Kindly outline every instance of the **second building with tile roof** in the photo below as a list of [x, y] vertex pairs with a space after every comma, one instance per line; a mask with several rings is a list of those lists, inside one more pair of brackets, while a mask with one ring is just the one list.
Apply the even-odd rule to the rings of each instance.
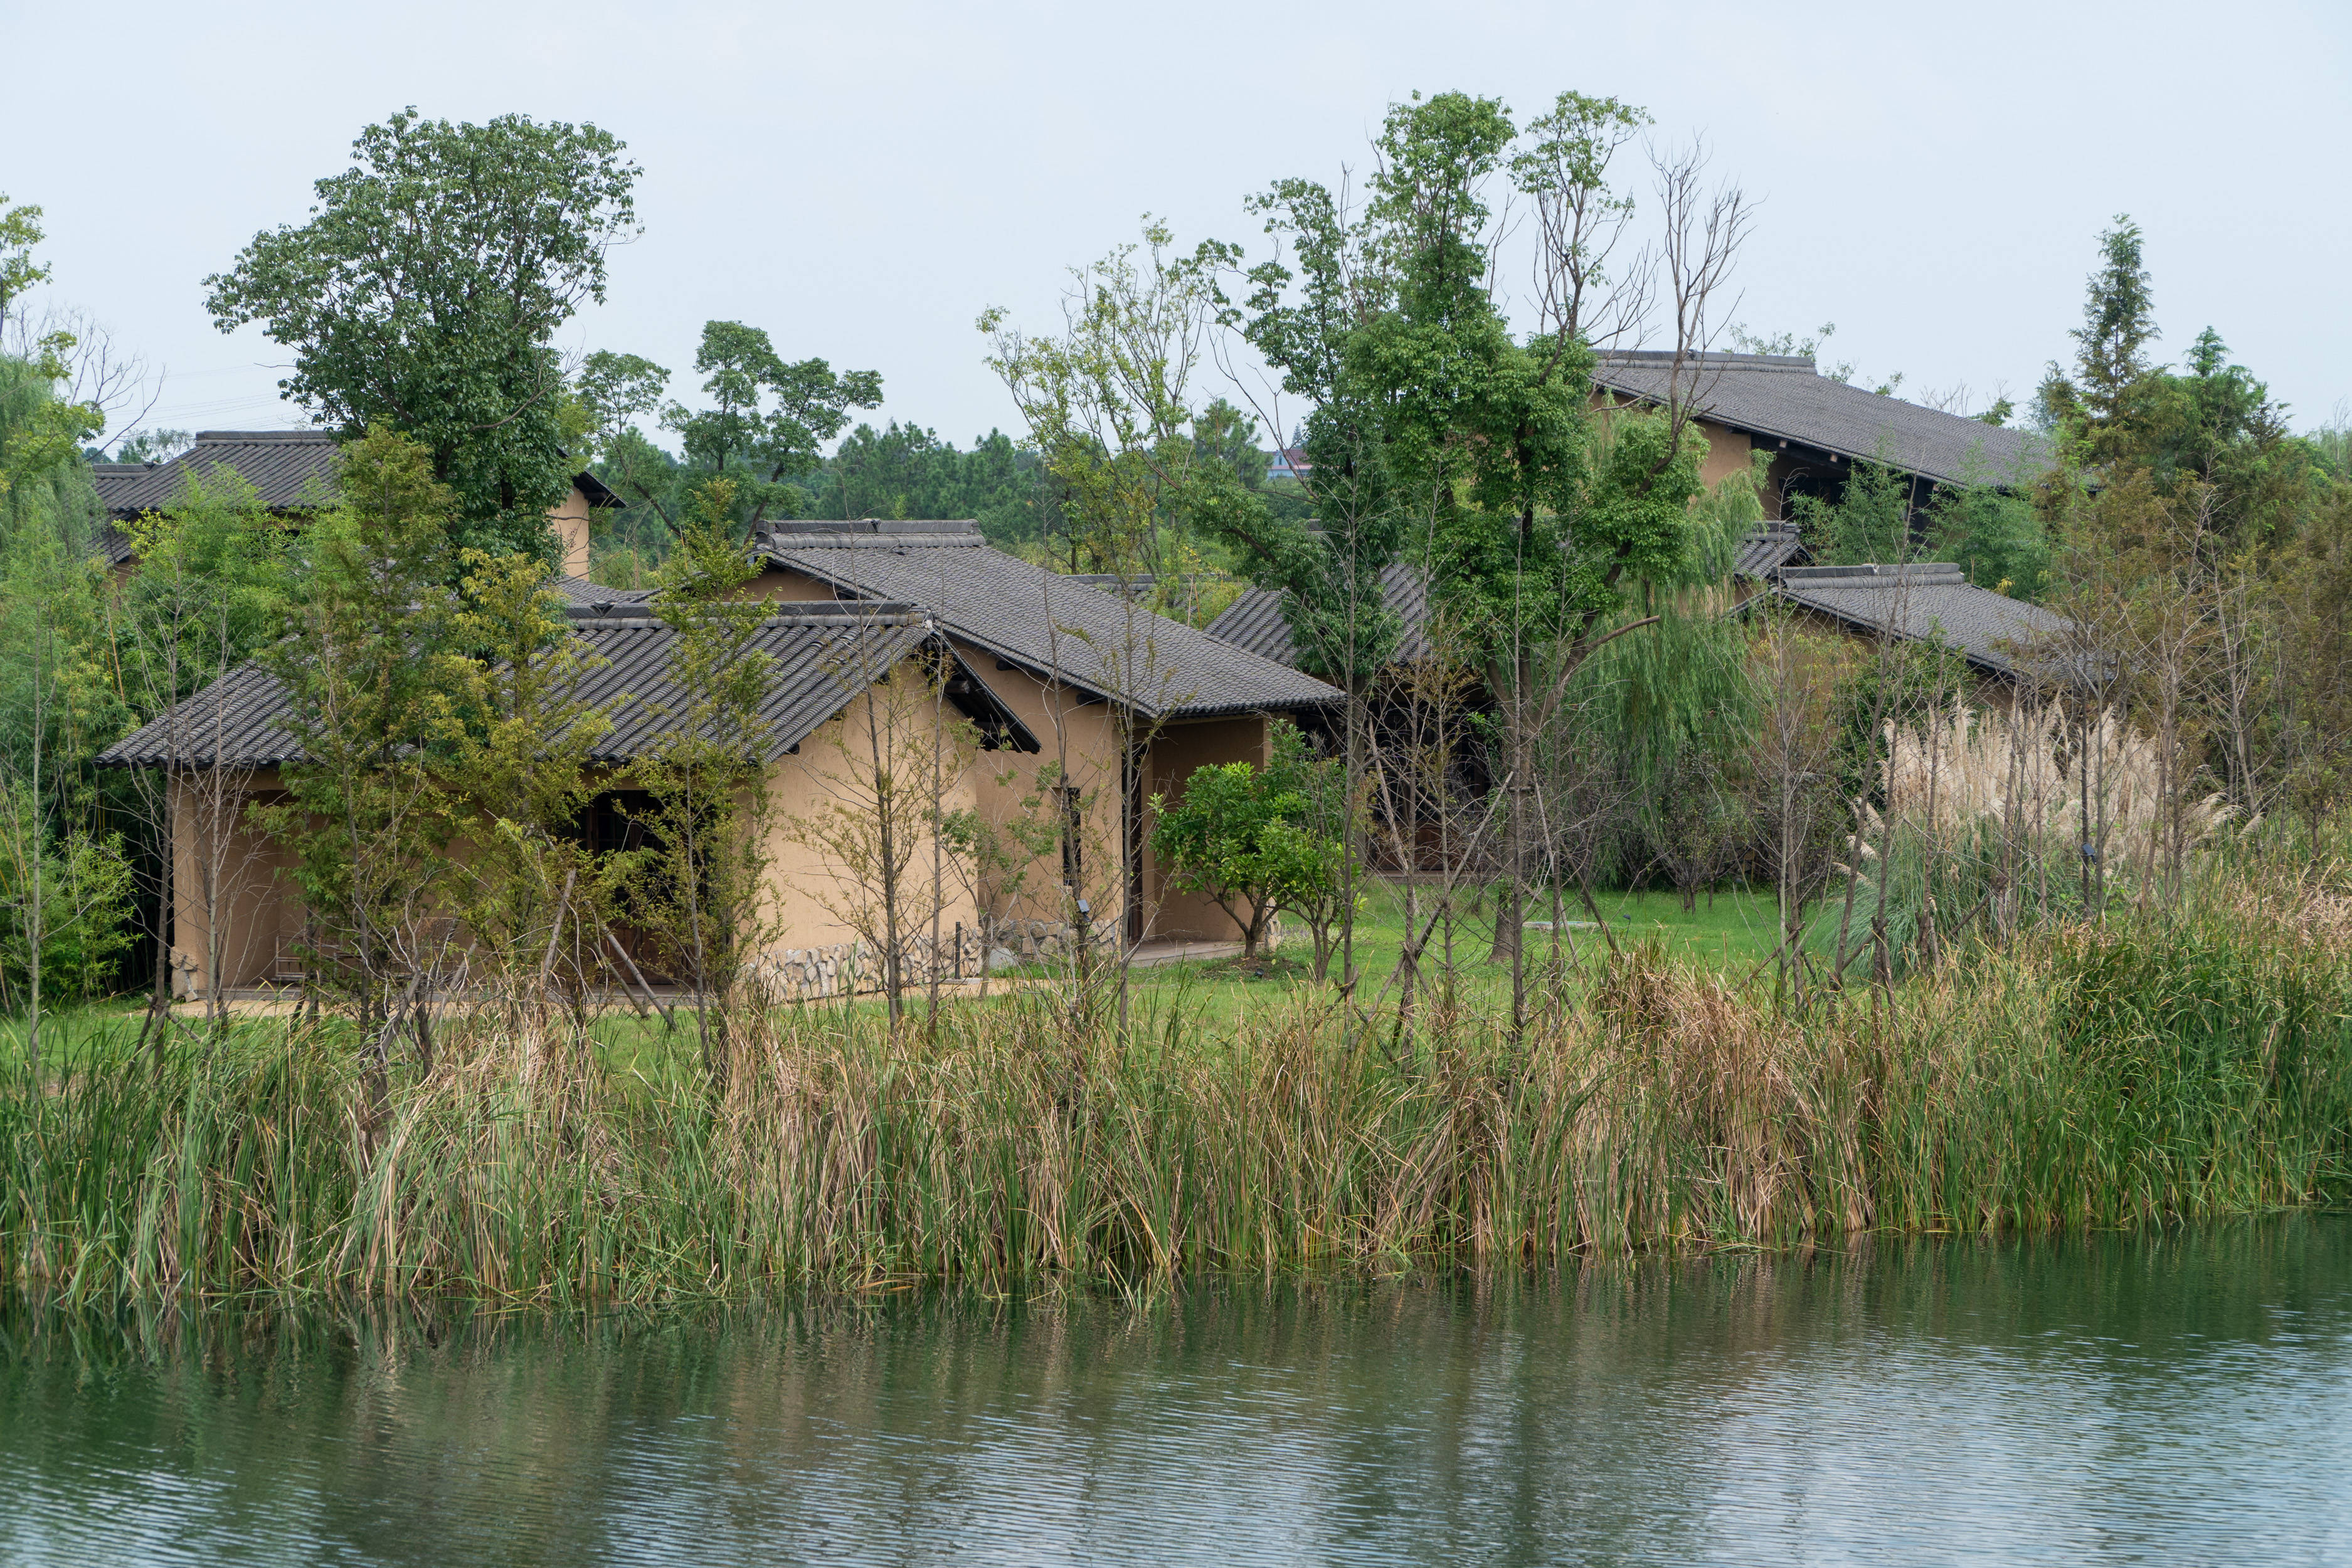
[[[124, 525], [143, 514], [164, 510], [183, 498], [192, 479], [204, 482], [230, 472], [252, 488], [257, 504], [276, 515], [297, 516], [334, 503], [339, 441], [331, 432], [313, 429], [198, 432], [189, 448], [169, 459], [152, 463], [93, 463], [92, 480], [106, 517], [98, 547], [118, 572], [129, 569], [136, 553]], [[620, 499], [593, 475], [584, 471], [574, 476], [570, 493], [547, 514], [559, 541], [562, 571], [583, 578], [589, 571], [592, 524], [595, 511], [621, 505]]]

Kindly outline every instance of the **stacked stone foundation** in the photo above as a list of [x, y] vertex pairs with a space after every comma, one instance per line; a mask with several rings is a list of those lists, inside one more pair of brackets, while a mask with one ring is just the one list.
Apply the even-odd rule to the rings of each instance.
[[[779, 950], [753, 963], [750, 979], [773, 1000], [790, 1002], [880, 993], [887, 973], [878, 954], [861, 941], [810, 948]], [[902, 946], [901, 983], [908, 987], [928, 984], [935, 975], [943, 980], [977, 977], [985, 960], [988, 944], [981, 929], [966, 925], [944, 931], [935, 950], [928, 931], [908, 940]]]

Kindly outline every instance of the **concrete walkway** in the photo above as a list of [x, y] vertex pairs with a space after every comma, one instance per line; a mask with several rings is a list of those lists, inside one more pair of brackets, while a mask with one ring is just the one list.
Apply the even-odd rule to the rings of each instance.
[[1150, 967], [1180, 962], [1213, 960], [1238, 956], [1244, 949], [1240, 941], [1159, 941], [1143, 942], [1137, 947], [1128, 961], [1129, 968]]

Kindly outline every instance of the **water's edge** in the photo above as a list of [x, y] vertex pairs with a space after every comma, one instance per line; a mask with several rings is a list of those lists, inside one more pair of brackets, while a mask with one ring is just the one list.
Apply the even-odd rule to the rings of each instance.
[[660, 1313], [538, 1314], [436, 1302], [429, 1310], [74, 1311], [16, 1299], [0, 1314], [0, 1560], [14, 1562], [846, 1562], [2095, 1560], [2145, 1555], [2317, 1558], [2352, 1552], [2352, 1218], [2303, 1214], [2126, 1235], [1949, 1241], [1871, 1237], [1849, 1250], [1598, 1262], [1564, 1274], [1197, 1283], [1133, 1300], [1084, 1291], [989, 1300], [953, 1291]]

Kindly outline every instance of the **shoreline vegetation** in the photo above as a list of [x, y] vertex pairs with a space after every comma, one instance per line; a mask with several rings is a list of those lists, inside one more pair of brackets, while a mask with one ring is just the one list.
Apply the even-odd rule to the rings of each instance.
[[[1864, 1234], [2081, 1230], [2331, 1202], [2347, 1189], [2352, 1051], [2352, 465], [2343, 421], [2303, 437], [2213, 328], [2163, 363], [2142, 231], [2125, 215], [2101, 235], [2073, 353], [2019, 408], [1865, 391], [1808, 341], [1725, 323], [1754, 205], [1634, 104], [1569, 90], [1530, 112], [1457, 91], [1390, 104], [1360, 183], [1284, 177], [1247, 199], [1255, 250], [1158, 221], [1067, 278], [1058, 323], [976, 322], [1022, 430], [929, 500], [845, 480], [882, 454], [846, 426], [883, 384], [727, 319], [704, 323], [691, 408], [644, 356], [556, 346], [637, 222], [626, 149], [593, 125], [394, 116], [364, 129], [306, 224], [265, 229], [205, 284], [217, 324], [258, 329], [292, 356], [289, 395], [322, 432], [298, 495], [155, 431], [107, 447], [98, 358], [16, 314], [0, 394], [0, 1283], [86, 1301], [456, 1298], [549, 1304], [746, 1300], [805, 1289], [1141, 1288], [1187, 1276], [1381, 1275], [1709, 1247], [1798, 1248]], [[777, 957], [823, 948], [881, 982], [884, 1000], [782, 1006]], [[1236, 963], [1131, 970], [1103, 943], [1227, 931]], [[0, 292], [41, 280], [39, 207], [0, 197]], [[1251, 649], [1213, 647], [1208, 616], [1243, 585], [1265, 596]], [[837, 500], [872, 574], [788, 537]], [[1670, 885], [1679, 918], [1613, 931], [1601, 903]], [[230, 991], [299, 973], [299, 1006], [238, 1017]], [[1519, 214], [1538, 288], [1506, 287], [1495, 258]], [[919, 537], [988, 566], [985, 592], [921, 564]], [[1755, 418], [1717, 395], [1735, 372], [1782, 384]], [[1277, 921], [1310, 938], [1312, 967], [1262, 951]], [[978, 996], [941, 1005], [980, 932]], [[625, 979], [635, 1018], [590, 1003]], [[143, 1019], [89, 1005], [139, 990]]]
[[744, 1008], [732, 1022], [740, 1068], [719, 1091], [693, 1069], [689, 1040], [620, 1063], [554, 1006], [488, 1007], [442, 1022], [433, 1067], [373, 1083], [341, 1022], [237, 1020], [149, 1055], [106, 1028], [48, 1053], [37, 1079], [18, 1052], [0, 1070], [0, 1280], [68, 1301], [464, 1297], [556, 1307], [751, 1300], [798, 1291], [1151, 1286], [1181, 1277], [1550, 1267], [1582, 1258], [1709, 1247], [1797, 1248], [1861, 1234], [2074, 1230], [2232, 1215], [2329, 1201], [2345, 1190], [2352, 1103], [2352, 908], [2336, 868], [2222, 854], [2182, 908], [2024, 931], [2004, 946], [1954, 942], [1939, 964], [1796, 1012], [1764, 981], [1637, 941], [1548, 979], [1519, 1044], [1492, 998], [1433, 996], [1412, 1029], [1346, 1025], [1328, 991], [1291, 989], [1204, 1030], [1182, 987], [1139, 988], [1126, 1031], [1084, 975], [891, 1024], [877, 1008]]

